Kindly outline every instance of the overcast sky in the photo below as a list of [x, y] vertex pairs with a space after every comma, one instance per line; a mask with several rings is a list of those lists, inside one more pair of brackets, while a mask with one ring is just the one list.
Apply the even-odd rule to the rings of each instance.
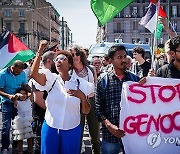
[[90, 45], [95, 43], [97, 30], [97, 20], [91, 9], [90, 4], [90, 0], [45, 0], [49, 2], [56, 8], [60, 15], [60, 18], [64, 17], [64, 20], [67, 21], [68, 25], [71, 30], [71, 31], [73, 34], [73, 42], [74, 40], [76, 45], [77, 44], [87, 48], [91, 46]]

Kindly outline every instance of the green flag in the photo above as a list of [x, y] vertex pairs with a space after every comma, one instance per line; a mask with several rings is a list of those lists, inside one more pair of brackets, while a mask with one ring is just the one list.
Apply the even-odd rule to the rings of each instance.
[[91, 0], [91, 8], [98, 20], [100, 25], [102, 26], [106, 24], [108, 22], [113, 18], [121, 11], [132, 2], [134, 1], [132, 0]]
[[162, 31], [164, 27], [162, 23], [158, 21], [156, 31], [154, 33], [157, 39], [160, 39], [162, 32]]

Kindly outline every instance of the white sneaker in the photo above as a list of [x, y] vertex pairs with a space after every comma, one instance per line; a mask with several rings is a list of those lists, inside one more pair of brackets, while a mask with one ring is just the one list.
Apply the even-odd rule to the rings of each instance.
[[2, 152], [2, 154], [8, 154], [8, 150], [6, 149], [5, 148]]

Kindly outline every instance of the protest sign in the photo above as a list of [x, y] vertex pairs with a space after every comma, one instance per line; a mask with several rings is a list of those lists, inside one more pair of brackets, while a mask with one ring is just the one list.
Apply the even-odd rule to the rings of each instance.
[[121, 101], [120, 124], [120, 128], [126, 132], [126, 136], [122, 138], [126, 153], [127, 154], [180, 154], [180, 79], [175, 79], [152, 77], [148, 77], [146, 84], [141, 85], [135, 82], [128, 81], [123, 84], [122, 97]]

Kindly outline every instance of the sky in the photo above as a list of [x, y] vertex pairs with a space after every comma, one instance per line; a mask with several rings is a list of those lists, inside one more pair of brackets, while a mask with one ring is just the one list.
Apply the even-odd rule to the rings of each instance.
[[90, 0], [45, 0], [51, 3], [59, 13], [60, 14], [60, 18], [61, 20], [63, 16], [64, 18], [64, 20], [68, 22], [67, 23], [73, 35], [73, 39], [74, 43], [83, 47], [89, 48], [91, 44], [95, 44], [96, 39], [97, 27], [97, 20], [91, 9], [90, 4]]

